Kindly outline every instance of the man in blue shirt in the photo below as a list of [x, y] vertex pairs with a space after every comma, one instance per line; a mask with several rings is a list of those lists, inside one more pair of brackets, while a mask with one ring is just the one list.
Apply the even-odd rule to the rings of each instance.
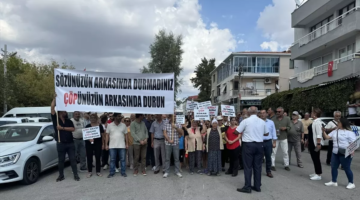
[[266, 163], [266, 172], [268, 177], [273, 178], [273, 176], [271, 172], [271, 159], [272, 149], [276, 147], [276, 141], [277, 139], [275, 125], [273, 121], [269, 119], [267, 119], [268, 114], [267, 114], [266, 110], [261, 110], [260, 113], [261, 119], [263, 119], [265, 121], [267, 128], [269, 132], [269, 135], [263, 137], [263, 144], [264, 152]]

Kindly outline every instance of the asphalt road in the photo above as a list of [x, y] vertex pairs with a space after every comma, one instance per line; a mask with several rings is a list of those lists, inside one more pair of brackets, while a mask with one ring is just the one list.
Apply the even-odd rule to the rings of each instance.
[[345, 172], [339, 169], [338, 187], [327, 187], [323, 184], [331, 180], [330, 166], [325, 165], [325, 160], [326, 152], [322, 151], [321, 158], [323, 165], [323, 175], [321, 181], [313, 181], [309, 180], [309, 174], [314, 173], [313, 165], [309, 154], [307, 150], [302, 154], [304, 167], [302, 170], [296, 166], [296, 159], [294, 151], [292, 157], [292, 163], [290, 172], [283, 170], [280, 149], [277, 158], [277, 171], [273, 173], [274, 177], [273, 179], [266, 177], [263, 169], [261, 193], [253, 191], [252, 194], [245, 194], [237, 192], [236, 189], [244, 185], [244, 180], [243, 171], [239, 171], [239, 176], [234, 178], [223, 173], [221, 176], [191, 175], [184, 171], [183, 176], [181, 179], [174, 175], [172, 171], [169, 177], [165, 180], [160, 174], [154, 175], [152, 171], [148, 171], [148, 175], [145, 177], [141, 175], [137, 177], [132, 177], [132, 171], [127, 170], [128, 177], [124, 178], [117, 174], [114, 178], [110, 179], [106, 178], [108, 170], [102, 172], [105, 177], [100, 177], [94, 176], [90, 178], [86, 178], [86, 173], [80, 173], [81, 181], [77, 182], [73, 180], [71, 169], [68, 165], [65, 172], [66, 179], [58, 184], [55, 181], [58, 175], [57, 168], [52, 169], [42, 174], [38, 182], [32, 185], [24, 186], [18, 183], [0, 185], [0, 200], [7, 200], [31, 199], [42, 200], [55, 200], [59, 199], [64, 200], [70, 199], [83, 200], [117, 199], [132, 200], [149, 200], [190, 199], [203, 200], [207, 199], [222, 200], [239, 199], [248, 200], [264, 199], [293, 200], [320, 200], [324, 199], [328, 200], [335, 199], [358, 200], [360, 195], [360, 166], [359, 151], [353, 160], [351, 168], [353, 169], [355, 186], [359, 187], [352, 190], [346, 190], [347, 180]]

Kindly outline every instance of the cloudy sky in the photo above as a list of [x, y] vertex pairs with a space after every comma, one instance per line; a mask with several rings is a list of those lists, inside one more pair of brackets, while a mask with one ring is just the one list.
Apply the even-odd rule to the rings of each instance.
[[181, 76], [185, 81], [182, 87], [183, 92], [180, 97], [195, 95], [199, 92], [188, 81], [193, 75], [194, 69], [203, 57], [210, 58], [216, 58], [218, 64], [232, 52], [237, 51], [274, 51], [287, 49], [293, 41], [293, 31], [291, 27], [291, 14], [295, 8], [295, 1], [291, 0], [0, 0], [0, 47], [7, 43], [9, 51], [17, 51], [20, 56], [31, 62], [46, 63], [53, 59], [59, 62], [66, 62], [81, 70], [85, 68], [89, 71], [103, 71], [137, 73], [142, 66], [146, 66], [150, 59], [149, 54], [149, 46], [154, 39], [154, 35], [161, 29], [165, 29], [174, 33], [183, 35], [184, 49], [182, 66], [184, 70]]

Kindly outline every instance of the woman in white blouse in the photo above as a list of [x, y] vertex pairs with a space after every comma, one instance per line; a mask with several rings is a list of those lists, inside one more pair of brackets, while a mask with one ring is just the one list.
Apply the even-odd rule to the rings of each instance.
[[355, 141], [356, 139], [355, 133], [351, 131], [349, 122], [347, 119], [341, 118], [338, 124], [338, 129], [334, 130], [328, 136], [324, 131], [323, 133], [324, 139], [333, 139], [333, 148], [331, 160], [331, 167], [332, 181], [324, 184], [327, 186], [338, 186], [337, 182], [338, 170], [340, 164], [341, 164], [345, 172], [349, 182], [346, 188], [349, 189], [354, 189], [355, 185], [353, 181], [353, 174], [350, 168], [351, 162], [352, 162], [352, 158], [354, 154], [345, 157], [345, 151], [349, 144]]

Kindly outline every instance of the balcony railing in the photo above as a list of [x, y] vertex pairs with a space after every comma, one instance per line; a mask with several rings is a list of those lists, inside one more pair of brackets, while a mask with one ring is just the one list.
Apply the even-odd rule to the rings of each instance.
[[295, 42], [292, 45], [299, 44], [299, 48], [300, 47], [309, 43], [324, 35], [342, 25], [342, 23], [343, 19], [349, 15], [352, 12], [356, 11], [360, 6], [356, 7], [354, 7], [354, 8], [344, 13], [338, 17], [327, 23], [323, 25], [317, 29], [306, 35]]
[[239, 98], [239, 92], [241, 95], [241, 97], [265, 97], [270, 95], [277, 92], [276, 91], [275, 89], [241, 89], [240, 91], [238, 90], [232, 90], [224, 94], [222, 94], [219, 96], [215, 97], [214, 102], [219, 103], [222, 101], [227, 101], [235, 98]]
[[[328, 63], [326, 63], [308, 70], [302, 72], [296, 75], [298, 81], [302, 83], [307, 81], [311, 79], [315, 76], [316, 76], [327, 73], [328, 71]], [[355, 58], [360, 58], [360, 54], [358, 53], [354, 53], [356, 54], [351, 54], [347, 56], [342, 57], [333, 61], [333, 71], [338, 69], [338, 64], [346, 61], [351, 60]]]

